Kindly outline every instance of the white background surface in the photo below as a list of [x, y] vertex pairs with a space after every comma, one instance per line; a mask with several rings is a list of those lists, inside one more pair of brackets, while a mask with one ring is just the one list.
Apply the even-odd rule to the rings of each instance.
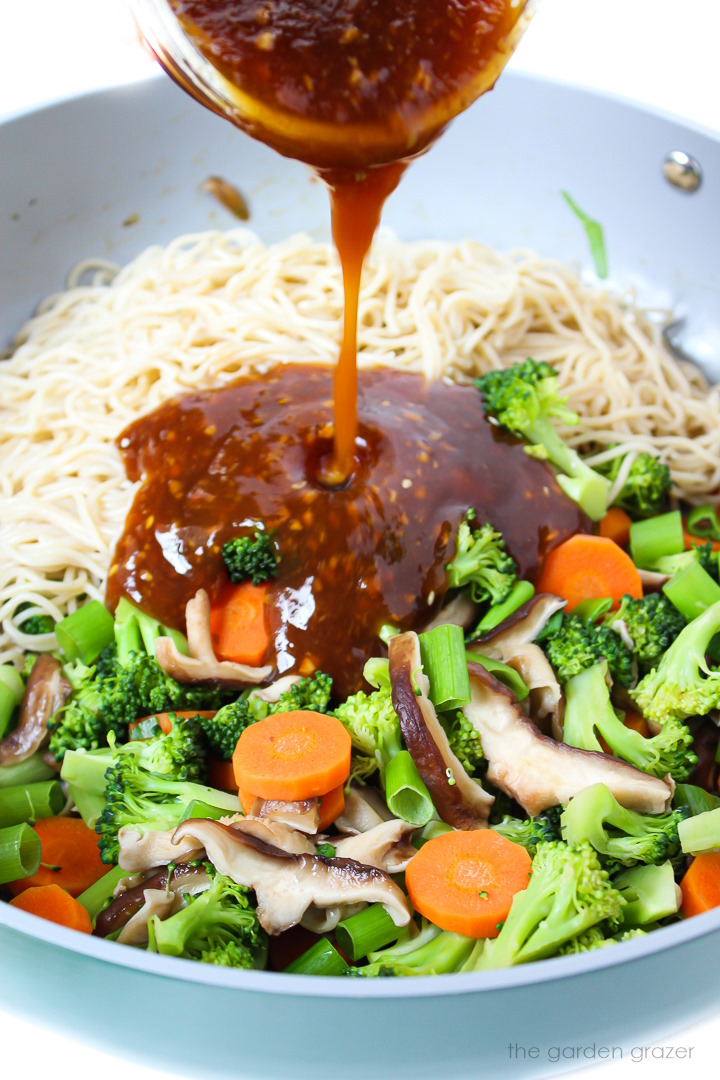
[[[720, 1], [714, 0], [541, 0], [539, 11], [511, 63], [516, 69], [537, 73], [572, 84], [600, 89], [640, 102], [720, 134]], [[0, 44], [0, 120], [55, 100], [152, 76], [156, 67], [139, 42], [125, 0], [17, 0], [4, 6]], [[40, 1017], [31, 1023], [0, 1012], [0, 1044], [3, 1048], [2, 1074], [33, 1080], [50, 1076], [55, 1080], [85, 1080], [90, 1077], [106, 1080], [174, 1080], [177, 1074], [132, 1065], [45, 1030]], [[628, 1051], [620, 1061], [562, 1075], [597, 1080], [642, 1080], [686, 1077], [703, 1078], [717, 1075], [715, 1044], [720, 1027], [720, 1011], [711, 1020], [666, 1037], [661, 1043], [674, 1047], [694, 1047], [689, 1060], [631, 1060]], [[601, 1003], [587, 1003], [598, 1012], [598, 1044], [603, 1042]], [[519, 1061], [516, 1076], [523, 1077], [524, 1069]]]

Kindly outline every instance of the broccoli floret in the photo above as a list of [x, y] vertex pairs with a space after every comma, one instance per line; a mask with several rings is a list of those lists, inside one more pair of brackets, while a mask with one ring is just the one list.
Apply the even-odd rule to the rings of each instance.
[[149, 739], [133, 740], [117, 749], [117, 753], [133, 755], [138, 763], [151, 772], [171, 777], [180, 781], [203, 781], [207, 774], [206, 750], [199, 717], [178, 717], [171, 712], [170, 717], [172, 726], [169, 732], [164, 733], [158, 728], [157, 733]]
[[583, 622], [579, 617], [572, 615], [563, 618], [560, 628], [545, 638], [542, 645], [551, 664], [556, 671], [561, 682], [565, 682], [585, 669], [605, 659], [613, 678], [626, 688], [634, 681], [632, 655], [618, 634], [603, 624]]
[[477, 775], [486, 764], [483, 754], [479, 733], [461, 710], [453, 712], [440, 713], [438, 716], [445, 732], [451, 749], [470, 776]]
[[698, 562], [701, 566], [711, 577], [715, 582], [719, 581], [720, 568], [718, 564], [718, 553], [713, 548], [712, 542], [701, 543], [693, 543], [690, 549], [677, 554], [662, 557], [643, 568], [673, 576], [693, 563]]
[[[370, 775], [378, 768], [383, 779], [385, 769], [390, 759], [403, 749], [399, 719], [393, 706], [390, 687], [384, 686], [370, 694], [361, 691], [350, 697], [335, 710], [335, 715], [345, 727], [351, 738], [353, 749], [359, 752], [360, 762], [360, 774], [354, 767], [353, 776]], [[369, 768], [374, 761], [374, 768]]]
[[208, 741], [212, 753], [221, 760], [230, 761], [240, 736], [247, 726], [271, 714], [307, 709], [319, 712], [327, 712], [332, 690], [332, 677], [317, 671], [313, 676], [300, 679], [281, 694], [276, 702], [268, 703], [251, 691], [243, 694], [235, 701], [224, 706], [211, 718], [199, 717], [198, 722]]
[[65, 666], [64, 672], [73, 689], [70, 699], [49, 721], [48, 728], [51, 732], [50, 749], [57, 761], [61, 761], [67, 750], [94, 749], [106, 745], [108, 733], [112, 732], [121, 740], [126, 739], [128, 726], [139, 717], [162, 712], [218, 709], [228, 697], [226, 692], [216, 688], [180, 684], [164, 672], [154, 657], [140, 652], [131, 651], [121, 663], [117, 645], [111, 645], [102, 652], [95, 665], [87, 666], [77, 661]]
[[452, 561], [446, 565], [448, 588], [461, 588], [469, 585], [472, 598], [475, 603], [489, 602], [497, 605], [506, 599], [517, 579], [517, 567], [511, 556], [507, 553], [503, 536], [488, 523], [476, 528], [472, 527], [475, 520], [475, 512], [470, 509], [459, 526], [456, 553]]
[[55, 620], [49, 615], [43, 615], [37, 614], [26, 619], [19, 627], [22, 632], [29, 635], [35, 636], [53, 633], [55, 629]]
[[606, 926], [611, 934], [620, 924], [624, 899], [614, 887], [590, 844], [584, 843], [572, 848], [561, 842], [539, 844], [532, 866], [528, 887], [515, 895], [509, 914], [496, 938], [478, 942], [463, 970], [483, 970], [507, 967], [553, 956], [568, 942], [596, 926]]
[[470, 955], [475, 943], [472, 938], [447, 931], [443, 931], [433, 924], [426, 924], [417, 936], [403, 935], [397, 944], [370, 954], [368, 958], [369, 962], [365, 967], [353, 969], [351, 973], [366, 977], [389, 976], [404, 976], [448, 974], [458, 971]]
[[697, 765], [697, 757], [692, 750], [692, 736], [687, 727], [674, 717], [669, 716], [658, 733], [649, 738], [626, 726], [617, 716], [612, 706], [607, 685], [607, 664], [603, 661], [571, 679], [565, 686], [566, 704], [564, 721], [563, 740], [566, 744], [590, 751], [603, 751], [598, 736], [602, 736], [613, 755], [650, 774], [661, 777], [669, 773], [678, 780], [686, 779]]
[[531, 443], [533, 456], [548, 460], [559, 469], [558, 484], [593, 520], [600, 520], [606, 512], [610, 483], [606, 478], [585, 464], [577, 453], [563, 442], [552, 424], [553, 419], [568, 425], [577, 425], [578, 415], [566, 408], [566, 399], [559, 396], [557, 390], [557, 373], [549, 364], [529, 359], [502, 370], [489, 372], [474, 381], [482, 394], [486, 413], [495, 417], [502, 426]]
[[270, 534], [255, 530], [254, 539], [249, 536], [237, 537], [223, 544], [221, 553], [231, 581], [236, 584], [249, 580], [255, 585], [266, 582], [277, 575], [279, 559], [277, 548]]
[[[635, 457], [622, 487], [611, 505], [623, 508], [634, 518], [645, 518], [664, 512], [672, 486], [670, 470], [659, 458], [643, 451]], [[614, 485], [627, 457], [621, 455], [604, 464], [597, 465], [594, 467]]]
[[569, 942], [558, 951], [558, 955], [572, 955], [619, 943], [625, 941], [646, 936], [646, 931], [638, 928], [625, 931], [612, 937], [606, 937], [599, 927], [595, 927]]
[[688, 815], [687, 807], [655, 815], [644, 814], [622, 807], [605, 784], [595, 784], [582, 790], [571, 799], [562, 815], [561, 822], [563, 839], [571, 846], [587, 840], [600, 855], [627, 867], [637, 862], [657, 864], [677, 857], [681, 851], [677, 825]]
[[[116, 864], [119, 854], [118, 832], [124, 825], [143, 834], [149, 831], [174, 829], [181, 822], [186, 806], [196, 800], [230, 813], [239, 812], [238, 797], [196, 783], [179, 781], [147, 771], [132, 753], [115, 752], [113, 765], [106, 772], [105, 806], [94, 828], [99, 836], [98, 845], [102, 862]], [[83, 788], [82, 759], [79, 755], [75, 785]]]
[[679, 611], [663, 593], [653, 592], [640, 599], [635, 599], [628, 595], [624, 596], [618, 610], [607, 615], [604, 624], [618, 631], [618, 624], [622, 622], [633, 645], [633, 654], [641, 671], [647, 671], [657, 664], [663, 655], [686, 625], [686, 621]]
[[535, 855], [538, 845], [544, 843], [557, 841], [561, 839], [560, 819], [563, 811], [563, 806], [556, 806], [548, 809], [534, 818], [522, 819], [507, 815], [499, 822], [491, 827], [507, 839], [523, 846], [531, 856]]
[[657, 667], [651, 670], [630, 694], [645, 717], [660, 724], [692, 716], [704, 716], [720, 705], [720, 671], [713, 670], [707, 664], [705, 655], [713, 637], [720, 629], [720, 600], [687, 625], [664, 654]]
[[249, 890], [216, 871], [209, 888], [195, 896], [186, 896], [186, 906], [175, 914], [164, 920], [155, 915], [149, 922], [149, 951], [227, 966], [251, 969], [265, 968], [267, 956], [267, 937], [259, 923]]

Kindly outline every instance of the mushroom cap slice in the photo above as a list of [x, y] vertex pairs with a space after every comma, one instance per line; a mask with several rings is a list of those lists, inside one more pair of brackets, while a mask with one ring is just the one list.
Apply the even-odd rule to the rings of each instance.
[[477, 730], [488, 765], [487, 779], [515, 799], [532, 816], [550, 807], [566, 802], [579, 791], [595, 783], [605, 783], [623, 807], [647, 813], [661, 813], [669, 806], [674, 789], [665, 781], [651, 776], [610, 755], [577, 749], [543, 735], [525, 714], [510, 691], [478, 663], [468, 664], [472, 700], [463, 709], [464, 714]]
[[418, 852], [409, 840], [415, 830], [415, 826], [399, 819], [393, 819], [381, 823], [365, 832], [337, 839], [332, 837], [329, 842], [335, 847], [336, 857], [352, 859], [365, 865], [372, 866], [391, 874], [403, 872], [411, 858]]
[[49, 738], [47, 723], [54, 713], [65, 703], [71, 692], [71, 684], [63, 677], [60, 663], [49, 654], [43, 653], [38, 656], [28, 678], [20, 708], [18, 724], [13, 732], [0, 741], [0, 765], [4, 766], [19, 763], [27, 759], [44, 745]]
[[442, 820], [456, 828], [469, 830], [487, 827], [489, 812], [494, 800], [479, 784], [470, 778], [462, 764], [451, 750], [447, 737], [429, 697], [429, 682], [422, 670], [419, 640], [415, 632], [408, 632], [392, 638], [389, 647], [389, 667], [392, 690], [393, 705], [399, 718], [402, 735], [419, 773], [430, 793], [434, 805]]
[[366, 832], [385, 821], [390, 820], [392, 816], [380, 794], [374, 788], [366, 787], [361, 787], [354, 782], [345, 795], [345, 808], [343, 812], [334, 822], [337, 829], [344, 834], [354, 834]]
[[173, 830], [159, 830], [142, 832], [130, 826], [122, 826], [118, 832], [119, 855], [118, 860], [119, 866], [130, 873], [139, 873], [157, 867], [165, 866], [170, 863], [189, 861], [203, 856], [203, 847], [190, 838], [179, 848], [173, 844]]
[[189, 651], [190, 655], [186, 656], [180, 653], [174, 641], [168, 637], [158, 638], [155, 643], [156, 659], [165, 672], [180, 683], [214, 683], [235, 688], [241, 688], [264, 681], [272, 673], [272, 666], [253, 667], [246, 665], [217, 659], [213, 649], [210, 626], [210, 601], [206, 591], [201, 588], [186, 606], [186, 625]]
[[412, 915], [403, 892], [387, 874], [349, 859], [328, 859], [315, 855], [286, 853], [230, 826], [206, 819], [191, 819], [181, 824], [174, 835], [179, 842], [191, 837], [203, 845], [210, 860], [219, 872], [256, 892], [258, 920], [269, 934], [276, 935], [299, 923], [309, 907], [326, 908], [364, 903], [380, 903], [398, 926], [407, 925]]
[[518, 648], [533, 642], [552, 616], [565, 607], [566, 601], [549, 593], [538, 593], [484, 636], [470, 643], [468, 648], [478, 651], [481, 655], [506, 663], [514, 656]]
[[512, 658], [508, 661], [508, 665], [518, 672], [529, 690], [528, 699], [523, 703], [528, 709], [529, 715], [543, 733], [549, 734], [551, 730], [557, 738], [556, 731], [561, 733], [564, 716], [564, 698], [562, 690], [552, 667], [540, 647], [534, 644], [518, 645]]
[[[172, 868], [165, 866], [152, 875], [116, 894], [113, 902], [97, 916], [94, 934], [101, 937], [106, 937], [124, 927], [142, 910], [146, 903], [146, 892], [162, 891], [162, 895], [172, 897], [174, 903], [176, 898], [191, 892], [198, 892], [209, 887], [211, 881], [204, 866], [179, 863]], [[157, 909], [149, 911], [148, 916], [144, 921], [145, 929], [152, 914], [158, 913]], [[169, 905], [162, 917], [167, 917], [173, 909], [173, 905]], [[132, 944], [147, 944], [147, 935], [142, 942], [126, 942]]]

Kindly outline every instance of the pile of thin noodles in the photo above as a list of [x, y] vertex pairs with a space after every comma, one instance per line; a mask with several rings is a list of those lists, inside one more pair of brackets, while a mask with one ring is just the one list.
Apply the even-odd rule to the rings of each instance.
[[[133, 494], [113, 441], [126, 424], [176, 394], [216, 386], [278, 362], [335, 362], [342, 326], [342, 289], [337, 260], [331, 247], [299, 235], [267, 248], [248, 230], [180, 237], [167, 248], [150, 248], [123, 270], [93, 261], [75, 269], [67, 290], [47, 300], [21, 332], [12, 356], [0, 364], [0, 663], [17, 658], [24, 649], [49, 647], [55, 637], [28, 637], [12, 620], [18, 608], [62, 618], [85, 597], [102, 598], [107, 570]], [[360, 309], [359, 361], [466, 381], [481, 372], [533, 356], [557, 366], [561, 386], [582, 419], [568, 440], [594, 453], [597, 462], [630, 449], [658, 452], [671, 468], [676, 494], [695, 503], [720, 490], [720, 397], [693, 367], [679, 365], [663, 347], [659, 327], [624, 300], [587, 286], [567, 267], [523, 251], [503, 255], [476, 243], [402, 242], [380, 235], [364, 272]]]

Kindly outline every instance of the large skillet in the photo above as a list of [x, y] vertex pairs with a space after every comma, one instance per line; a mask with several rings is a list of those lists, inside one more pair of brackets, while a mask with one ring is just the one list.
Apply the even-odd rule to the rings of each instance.
[[[631, 1045], [665, 1035], [717, 1008], [720, 1001], [720, 909], [619, 947], [490, 974], [419, 979], [328, 980], [234, 971], [154, 956], [74, 933], [0, 904], [0, 1004], [129, 1054], [194, 1075], [287, 1080], [321, 1075], [405, 1077], [536, 1075], [576, 1067], [572, 1061], [550, 1066], [546, 1049], [563, 1044]], [[618, 102], [533, 79], [508, 74], [497, 90], [458, 120], [429, 156], [415, 164], [387, 208], [384, 221], [406, 239], [474, 237], [504, 248], [525, 246], [589, 266], [584, 236], [559, 194], [564, 187], [605, 226], [613, 282], [621, 287], [636, 281], [642, 301], [686, 312], [709, 374], [720, 379], [720, 290], [716, 242], [720, 232], [720, 144], [705, 135]], [[279, 158], [197, 107], [166, 80], [153, 80], [134, 88], [95, 94], [20, 118], [0, 128], [0, 348], [7, 343], [40, 298], [61, 287], [68, 268], [89, 253], [125, 262], [143, 247], [191, 231], [235, 224], [225, 210], [200, 189], [208, 175], [218, 174], [240, 186], [252, 209], [251, 226], [268, 242], [302, 229], [323, 238], [329, 234], [325, 194], [300, 166]], [[662, 161], [672, 149], [692, 153], [704, 168], [703, 184], [693, 195], [671, 187], [662, 175]], [[517, 1063], [507, 1048], [513, 1043], [541, 1048], [540, 1057]]]

